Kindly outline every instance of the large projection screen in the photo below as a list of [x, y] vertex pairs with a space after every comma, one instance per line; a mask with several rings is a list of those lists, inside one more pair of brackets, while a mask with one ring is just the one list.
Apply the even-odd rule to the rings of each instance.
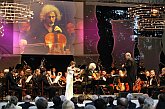
[[74, 2], [54, 1], [46, 1], [48, 2], [44, 2], [44, 4], [36, 3], [31, 4], [31, 9], [32, 9], [34, 13], [33, 18], [29, 22], [21, 23], [16, 23], [14, 24], [13, 45], [13, 54], [37, 54], [66, 55], [83, 55], [83, 41], [84, 37], [83, 30], [83, 2]]

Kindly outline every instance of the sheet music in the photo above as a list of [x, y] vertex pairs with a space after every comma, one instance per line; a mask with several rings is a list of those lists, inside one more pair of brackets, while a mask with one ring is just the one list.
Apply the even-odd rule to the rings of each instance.
[[33, 75], [29, 76], [28, 76], [27, 80], [24, 82], [28, 83], [29, 83], [29, 82], [33, 76]]

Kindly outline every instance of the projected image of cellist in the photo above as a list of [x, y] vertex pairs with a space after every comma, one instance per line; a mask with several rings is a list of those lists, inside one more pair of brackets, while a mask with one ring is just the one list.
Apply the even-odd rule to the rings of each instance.
[[33, 54], [40, 53], [56, 53], [63, 54], [64, 50], [65, 45], [66, 47], [67, 40], [65, 35], [61, 33], [63, 32], [61, 28], [55, 24], [57, 20], [58, 21], [61, 20], [61, 13], [59, 9], [56, 6], [52, 5], [44, 5], [41, 10], [39, 15], [40, 21], [37, 25], [31, 24], [29, 40], [27, 42], [27, 46], [25, 52], [26, 53], [35, 53]]

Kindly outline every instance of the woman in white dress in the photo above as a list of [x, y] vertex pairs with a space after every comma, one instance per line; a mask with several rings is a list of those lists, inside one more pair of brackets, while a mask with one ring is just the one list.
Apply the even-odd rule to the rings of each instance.
[[70, 100], [73, 96], [73, 76], [75, 72], [75, 64], [76, 64], [73, 60], [72, 62], [71, 60], [70, 65], [67, 69], [67, 73], [66, 82], [66, 90], [65, 94], [66, 100]]

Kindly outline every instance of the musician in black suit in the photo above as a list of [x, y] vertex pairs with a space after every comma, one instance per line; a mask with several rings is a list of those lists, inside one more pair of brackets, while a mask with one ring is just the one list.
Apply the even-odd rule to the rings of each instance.
[[42, 94], [38, 92], [41, 92], [42, 88], [41, 90], [42, 86], [42, 83], [41, 85], [42, 81], [42, 77], [43, 75], [41, 73], [40, 69], [36, 69], [34, 72], [32, 79], [33, 83], [32, 81], [33, 85], [33, 97], [32, 95], [33, 100], [36, 96], [38, 96]]
[[50, 102], [55, 95], [56, 91], [56, 88], [52, 85], [54, 84], [51, 77], [51, 71], [46, 71], [46, 75], [43, 75], [42, 79], [44, 88], [45, 91], [49, 93], [49, 100]]
[[14, 75], [15, 72], [10, 69], [10, 70], [6, 75], [6, 81], [8, 86], [9, 84], [9, 89], [6, 90], [12, 89], [10, 90], [15, 90], [18, 94], [18, 100], [21, 101], [22, 99], [22, 88], [18, 86], [18, 85], [14, 79], [13, 75]]
[[131, 58], [131, 53], [127, 52], [125, 55], [126, 63], [123, 65], [121, 66], [126, 69], [127, 73], [127, 79], [129, 86], [130, 92], [134, 91], [133, 90], [133, 83], [135, 82], [136, 76], [136, 64], [132, 57]]
[[163, 67], [160, 75], [159, 74], [160, 82], [160, 86], [165, 86], [165, 66], [164, 69]]

